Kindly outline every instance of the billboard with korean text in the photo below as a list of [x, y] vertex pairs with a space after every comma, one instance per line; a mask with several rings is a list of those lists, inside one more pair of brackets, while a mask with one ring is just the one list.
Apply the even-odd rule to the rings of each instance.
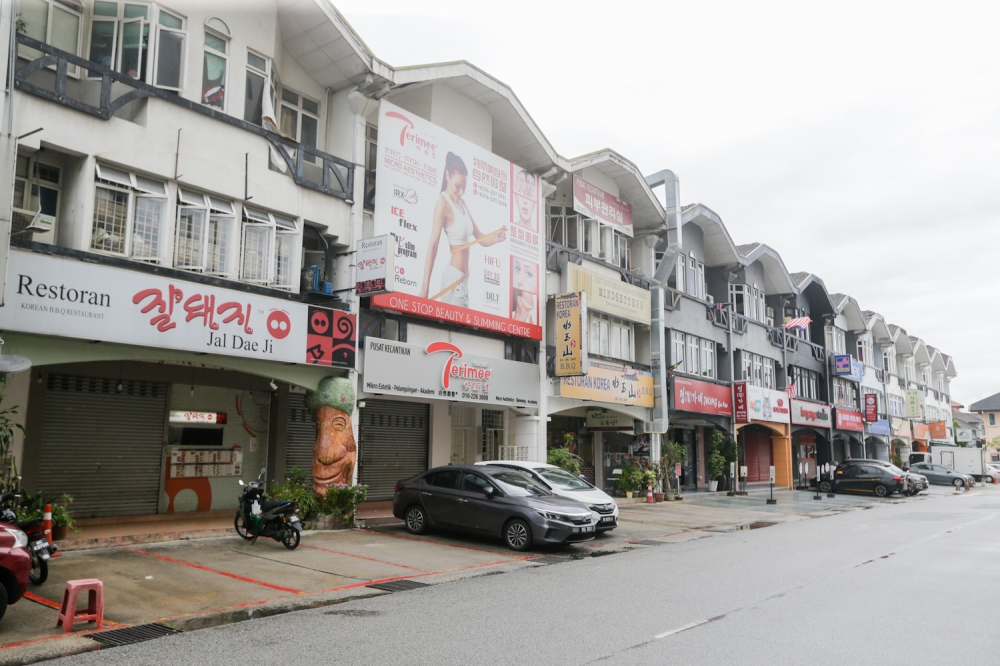
[[542, 249], [544, 238], [540, 181], [536, 175], [404, 109], [382, 100], [380, 106], [374, 234], [392, 236], [395, 246], [393, 292], [372, 298], [373, 306], [541, 341], [540, 313], [544, 296]]

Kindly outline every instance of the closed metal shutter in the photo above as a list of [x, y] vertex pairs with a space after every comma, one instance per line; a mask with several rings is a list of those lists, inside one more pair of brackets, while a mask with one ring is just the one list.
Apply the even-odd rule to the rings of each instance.
[[305, 394], [299, 393], [288, 393], [289, 405], [287, 429], [285, 467], [286, 472], [294, 468], [311, 471], [316, 435], [316, 427], [315, 418], [305, 406]]
[[427, 470], [429, 441], [429, 405], [416, 403], [374, 400], [368, 399], [364, 409], [360, 410], [359, 483], [369, 486], [367, 499], [378, 501], [392, 499], [396, 482]]
[[53, 374], [48, 376], [47, 393], [38, 474], [38, 487], [47, 497], [69, 493], [75, 498], [71, 510], [76, 518], [153, 514], [157, 514], [169, 388], [167, 384], [137, 381], [121, 381], [121, 392], [117, 380]]

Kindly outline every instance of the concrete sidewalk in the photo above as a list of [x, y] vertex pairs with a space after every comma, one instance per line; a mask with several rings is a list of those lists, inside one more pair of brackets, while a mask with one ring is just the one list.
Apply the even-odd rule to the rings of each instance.
[[439, 582], [540, 565], [534, 560], [554, 556], [576, 558], [603, 555], [657, 544], [712, 537], [714, 533], [823, 516], [885, 502], [912, 501], [840, 496], [816, 501], [802, 491], [776, 491], [777, 505], [766, 505], [766, 495], [728, 497], [722, 494], [693, 496], [682, 501], [656, 504], [629, 504], [621, 507], [619, 528], [582, 544], [525, 553], [510, 552], [499, 541], [436, 531], [416, 538], [398, 524], [362, 529], [306, 533], [298, 550], [289, 551], [275, 541], [260, 539], [255, 545], [234, 536], [73, 551], [51, 562], [49, 579], [43, 586], [32, 586], [29, 597], [10, 607], [0, 625], [0, 663], [27, 663], [49, 657], [96, 649], [99, 645], [87, 637], [95, 625], [75, 625], [73, 634], [63, 635], [54, 628], [65, 580], [96, 577], [105, 583], [106, 630], [158, 622], [185, 631], [339, 602], [384, 592], [367, 586], [406, 579]]

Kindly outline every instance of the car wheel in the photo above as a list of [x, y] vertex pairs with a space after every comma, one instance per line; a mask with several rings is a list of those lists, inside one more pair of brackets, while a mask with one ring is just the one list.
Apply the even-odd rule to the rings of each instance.
[[5, 586], [0, 583], [0, 620], [4, 615], [8, 606], [8, 594]]
[[882, 498], [886, 497], [890, 494], [888, 489], [886, 486], [879, 484], [874, 487], [874, 494], [879, 497]]
[[532, 537], [530, 527], [526, 522], [520, 519], [514, 519], [507, 524], [504, 530], [504, 539], [507, 546], [511, 549], [517, 551], [526, 551], [531, 547], [532, 541]]
[[832, 485], [830, 481], [821, 481], [819, 484], [819, 490], [824, 493], [829, 493], [832, 489]]
[[963, 479], [957, 478], [953, 481], [953, 485], [954, 485], [956, 489], [964, 487], [965, 483]]
[[420, 505], [413, 505], [407, 509], [405, 516], [405, 523], [408, 530], [411, 534], [422, 534], [426, 532], [427, 528], [427, 520], [425, 511]]

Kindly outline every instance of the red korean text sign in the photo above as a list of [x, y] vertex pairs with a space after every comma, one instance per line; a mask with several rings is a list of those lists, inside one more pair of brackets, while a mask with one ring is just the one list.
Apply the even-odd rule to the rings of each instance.
[[835, 411], [836, 424], [836, 428], [841, 430], [862, 432], [864, 428], [862, 414], [859, 412], [849, 410], [845, 410], [837, 408]]
[[746, 382], [736, 382], [733, 386], [733, 400], [735, 408], [735, 423], [749, 423], [748, 408], [748, 395]]
[[676, 410], [732, 417], [732, 393], [729, 387], [709, 383], [675, 376], [673, 380], [674, 400], [674, 406]]

